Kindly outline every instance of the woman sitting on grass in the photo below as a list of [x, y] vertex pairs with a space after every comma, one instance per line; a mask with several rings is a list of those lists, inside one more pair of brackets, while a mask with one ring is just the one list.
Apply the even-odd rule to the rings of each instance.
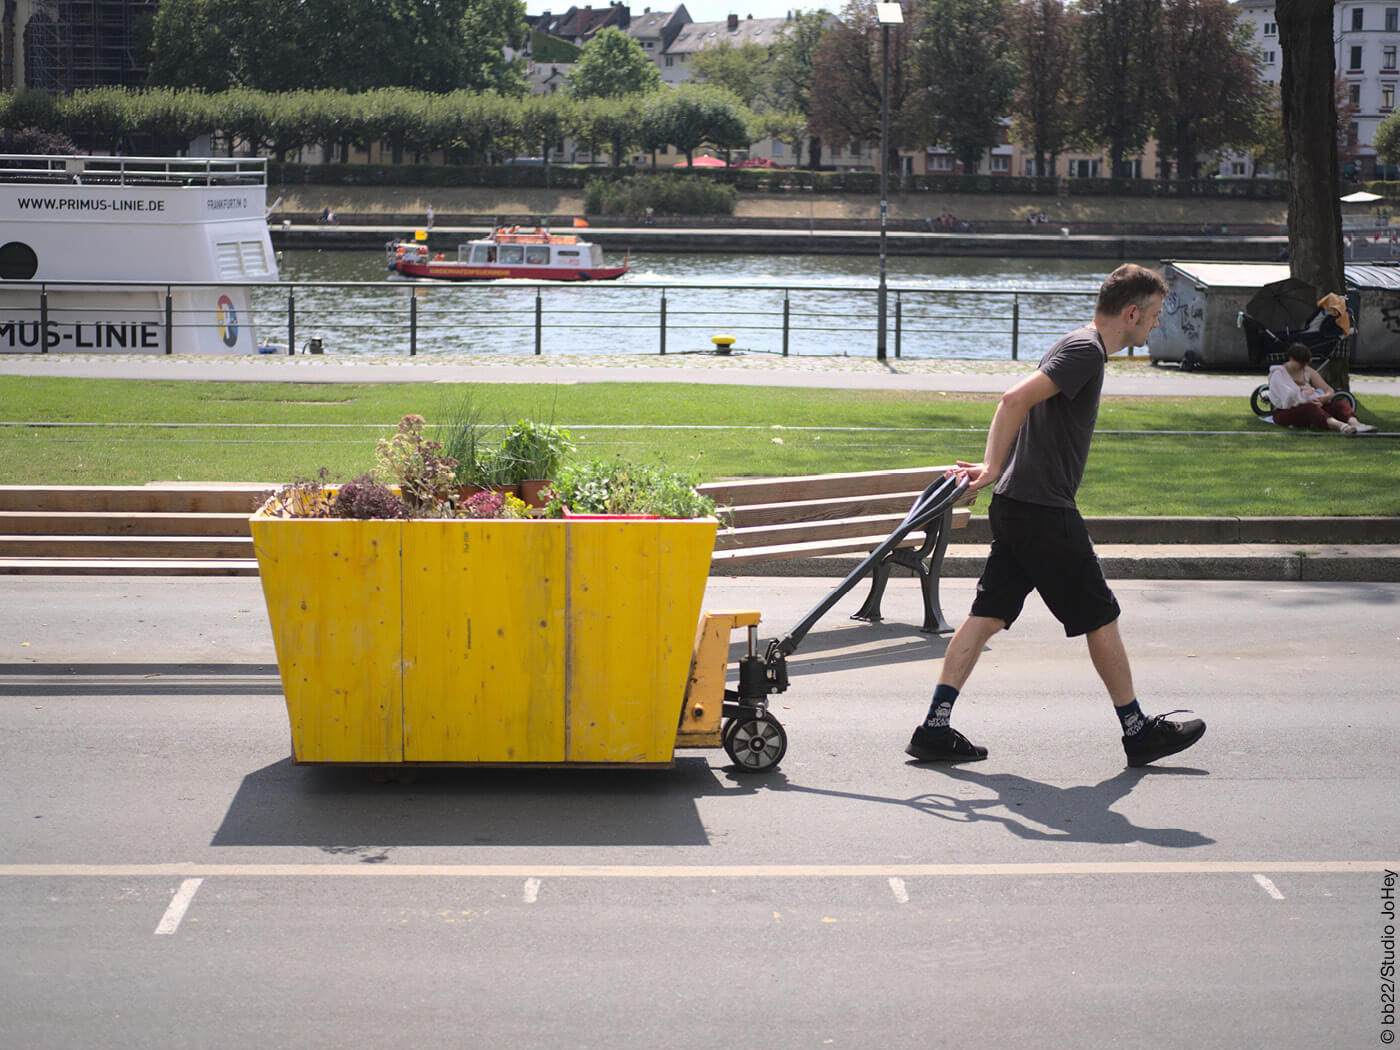
[[1269, 372], [1268, 395], [1273, 408], [1272, 419], [1276, 424], [1323, 430], [1331, 429], [1348, 436], [1374, 432], [1377, 427], [1358, 421], [1348, 400], [1337, 396], [1335, 392], [1310, 365], [1311, 353], [1305, 345], [1295, 342], [1288, 347], [1288, 359], [1284, 364], [1273, 366]]

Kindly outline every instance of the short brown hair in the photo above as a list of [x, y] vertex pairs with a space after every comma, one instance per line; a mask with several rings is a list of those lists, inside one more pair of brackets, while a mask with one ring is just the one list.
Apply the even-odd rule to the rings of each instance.
[[1099, 291], [1095, 311], [1108, 316], [1116, 316], [1128, 307], [1134, 305], [1142, 305], [1155, 296], [1165, 297], [1168, 293], [1168, 288], [1164, 279], [1158, 272], [1136, 264], [1129, 263], [1116, 268], [1104, 281]]
[[1290, 360], [1306, 363], [1310, 363], [1312, 358], [1311, 352], [1307, 346], [1300, 342], [1292, 342], [1287, 349], [1287, 355]]

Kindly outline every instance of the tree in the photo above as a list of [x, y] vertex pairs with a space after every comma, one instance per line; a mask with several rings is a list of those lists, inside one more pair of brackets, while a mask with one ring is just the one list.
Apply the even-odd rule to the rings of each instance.
[[[791, 20], [780, 28], [777, 42], [772, 47], [773, 60], [770, 73], [773, 107], [778, 111], [804, 114], [810, 113], [810, 92], [815, 72], [815, 63], [821, 40], [834, 20], [829, 11], [822, 9], [809, 12], [798, 11]], [[809, 166], [814, 169], [820, 164], [821, 139], [814, 135], [809, 141]]]
[[1249, 145], [1256, 134], [1260, 110], [1268, 105], [1266, 85], [1254, 62], [1253, 31], [1229, 0], [1167, 0], [1161, 20], [1160, 45], [1160, 86], [1156, 97], [1158, 113], [1156, 135], [1163, 160], [1174, 154], [1177, 178], [1195, 178], [1198, 172], [1198, 155]]
[[638, 41], [614, 27], [606, 27], [595, 35], [584, 47], [579, 59], [568, 79], [568, 92], [575, 98], [611, 98], [654, 91], [662, 85], [661, 73], [647, 56]]
[[685, 154], [688, 166], [692, 166], [694, 150], [706, 144], [721, 150], [744, 148], [748, 143], [749, 114], [738, 99], [726, 92], [698, 85], [685, 84], [647, 96], [643, 115], [643, 146], [650, 151], [669, 144]]
[[[1288, 173], [1288, 229], [1290, 274], [1311, 284], [1321, 292], [1345, 293], [1339, 190], [1336, 105], [1332, 88], [1335, 79], [1332, 0], [1277, 0], [1275, 11], [1282, 54], [1282, 113]], [[1348, 387], [1347, 363], [1333, 358], [1323, 370], [1325, 378], [1338, 390]]]
[[929, 139], [949, 146], [968, 174], [977, 172], [983, 154], [999, 143], [1000, 125], [1016, 87], [1017, 71], [1012, 57], [1003, 0], [924, 0], [916, 45], [919, 61], [919, 79], [925, 101], [924, 115]]
[[612, 165], [618, 167], [626, 163], [628, 154], [633, 146], [641, 142], [642, 134], [643, 95], [631, 95], [615, 98], [589, 100], [587, 105], [576, 107], [570, 134], [592, 150], [603, 144], [609, 147]]
[[240, 87], [273, 92], [330, 88], [359, 91], [382, 87], [406, 87], [439, 93], [464, 88], [520, 95], [524, 90], [521, 60], [506, 60], [503, 48], [521, 43], [525, 34], [523, 0], [161, 0], [152, 25], [149, 80], [154, 85], [217, 91]]
[[1161, 0], [1083, 0], [1080, 38], [1084, 84], [1082, 129], [1088, 137], [1107, 146], [1111, 177], [1124, 177], [1124, 156], [1142, 151], [1151, 129], [1153, 112], [1152, 98], [1157, 89], [1157, 32]]
[[696, 54], [691, 63], [691, 77], [697, 82], [728, 90], [750, 109], [769, 104], [772, 95], [771, 80], [767, 69], [770, 59], [768, 48], [752, 43], [746, 43], [736, 46], [728, 41], [722, 41], [715, 46], [706, 48]]
[[1053, 174], [1055, 158], [1066, 148], [1072, 132], [1076, 82], [1079, 68], [1075, 58], [1076, 32], [1073, 17], [1062, 0], [1017, 0], [1009, 13], [1008, 21], [1013, 53], [1021, 69], [1021, 79], [1012, 99], [1012, 134], [1018, 141], [1031, 144], [1034, 154], [1036, 175]]
[[808, 135], [808, 127], [805, 115], [797, 111], [783, 112], [771, 109], [755, 115], [750, 132], [753, 143], [767, 138], [792, 146], [795, 157], [800, 158], [801, 143]]
[[[809, 128], [827, 141], [844, 142], [879, 141], [881, 125], [881, 69], [882, 33], [876, 18], [874, 0], [851, 0], [842, 11], [841, 25], [826, 32], [818, 49], [808, 112]], [[909, 41], [915, 28], [912, 5], [905, 5], [905, 25], [889, 28], [889, 89], [890, 143], [892, 149], [907, 138], [923, 138], [917, 130], [923, 123], [923, 109], [911, 103], [910, 90], [914, 79], [910, 76]]]

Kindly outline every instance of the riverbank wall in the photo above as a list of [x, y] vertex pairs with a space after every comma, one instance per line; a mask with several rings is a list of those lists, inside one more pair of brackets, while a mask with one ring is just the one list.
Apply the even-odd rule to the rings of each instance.
[[[1037, 225], [1003, 232], [977, 223], [966, 229], [929, 231], [904, 223], [886, 230], [886, 254], [893, 256], [920, 256], [1058, 258], [1147, 261], [1166, 259], [1273, 261], [1281, 257], [1288, 243], [1284, 233], [1225, 226], [1172, 233], [1126, 229], [1096, 230], [1082, 227]], [[759, 225], [731, 219], [725, 227], [694, 222], [631, 226], [590, 222], [585, 235], [608, 252], [810, 254], [879, 254], [880, 231], [867, 223], [776, 226], [768, 222]], [[425, 225], [409, 216], [346, 216], [329, 225], [288, 219], [270, 226], [274, 248], [360, 251], [382, 249], [388, 241], [410, 238]], [[488, 232], [492, 221], [457, 224], [453, 219], [443, 219], [426, 232], [429, 250], [454, 255], [458, 244]]]

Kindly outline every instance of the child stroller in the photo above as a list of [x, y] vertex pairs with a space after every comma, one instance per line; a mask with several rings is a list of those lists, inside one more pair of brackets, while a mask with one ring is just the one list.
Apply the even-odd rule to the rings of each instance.
[[[1301, 343], [1311, 351], [1313, 368], [1317, 368], [1329, 361], [1349, 359], [1354, 335], [1347, 303], [1338, 294], [1330, 293], [1319, 297], [1314, 287], [1294, 277], [1264, 286], [1237, 319], [1245, 335], [1250, 364], [1264, 367], [1285, 363], [1291, 344]], [[1273, 409], [1265, 382], [1251, 393], [1251, 409], [1260, 419], [1271, 420]], [[1336, 396], [1347, 401], [1354, 413], [1356, 405], [1355, 397], [1347, 391], [1338, 391]]]

